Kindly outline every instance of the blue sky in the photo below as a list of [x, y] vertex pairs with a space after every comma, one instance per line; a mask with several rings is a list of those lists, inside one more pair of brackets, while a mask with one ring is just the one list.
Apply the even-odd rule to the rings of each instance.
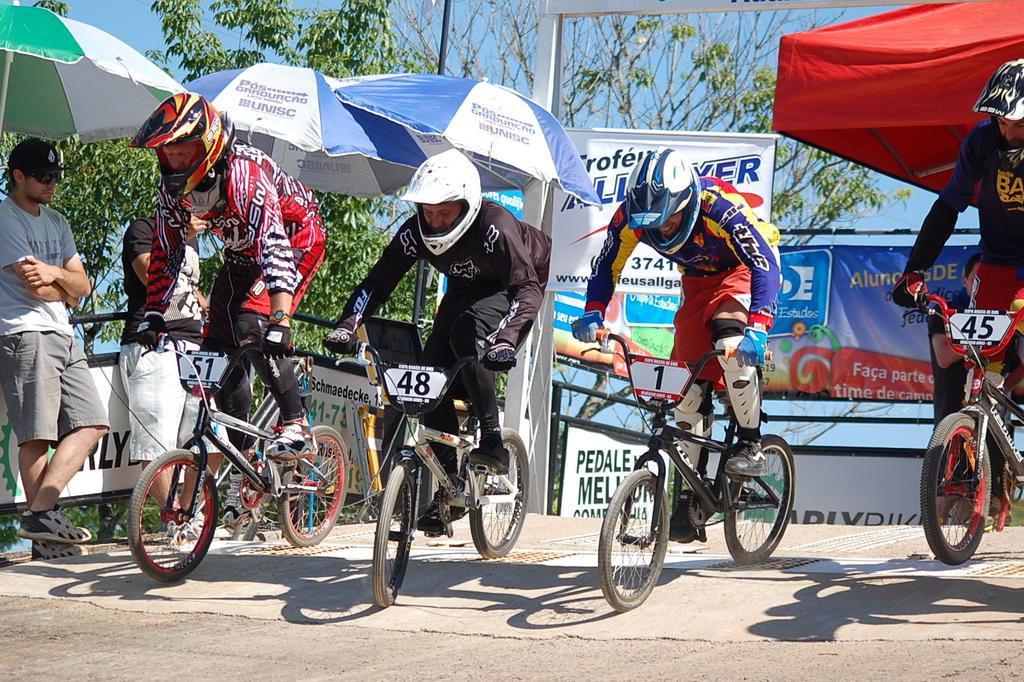
[[[70, 0], [70, 17], [96, 26], [113, 34], [142, 52], [163, 47], [163, 40], [158, 18], [149, 10], [150, 0]], [[890, 192], [902, 188], [913, 188], [913, 194], [905, 205], [899, 204], [891, 206], [881, 214], [862, 217], [854, 224], [866, 228], [917, 228], [935, 198], [933, 194], [887, 178], [882, 178], [879, 183], [880, 187]], [[892, 7], [871, 7], [847, 10], [842, 18], [851, 19], [888, 10]], [[959, 225], [977, 227], [976, 212], [972, 209], [962, 216]], [[458, 5], [467, 0], [456, 0], [454, 21], [458, 21]], [[225, 30], [221, 29], [225, 39], [231, 35]], [[333, 4], [321, 1], [321, 5]]]

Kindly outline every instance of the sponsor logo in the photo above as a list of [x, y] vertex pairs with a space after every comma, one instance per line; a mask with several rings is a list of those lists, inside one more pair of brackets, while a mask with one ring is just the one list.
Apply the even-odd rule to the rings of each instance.
[[376, 406], [377, 402], [376, 395], [371, 400], [371, 395], [365, 390], [346, 385], [337, 385], [314, 377], [311, 381], [311, 388], [315, 392], [358, 404]]
[[[593, 180], [595, 192], [600, 198], [603, 205], [625, 202], [629, 178], [632, 169], [643, 157], [647, 150], [640, 150], [632, 147], [616, 149], [613, 153], [604, 156], [590, 157], [582, 154], [581, 159]], [[754, 183], [761, 181], [763, 161], [759, 155], [752, 154], [705, 161], [695, 164], [695, 170], [698, 176], [716, 177], [735, 185]], [[562, 207], [562, 212], [588, 206], [573, 197], [567, 197]], [[758, 195], [750, 192], [740, 192], [751, 206], [756, 207], [764, 204], [764, 199]]]
[[536, 126], [532, 123], [500, 112], [475, 102], [471, 106], [471, 113], [479, 119], [479, 129], [489, 135], [502, 138], [525, 145], [530, 144], [537, 135]]
[[796, 324], [801, 329], [827, 324], [831, 269], [831, 253], [824, 248], [803, 251], [787, 252], [782, 256], [781, 271], [782, 280], [779, 296], [779, 306], [772, 334], [791, 334]]
[[267, 287], [266, 283], [262, 279], [258, 279], [253, 285], [250, 290], [250, 293], [255, 297], [260, 297], [266, 291]]
[[414, 236], [411, 229], [407, 229], [400, 234], [400, 241], [406, 256], [415, 257], [417, 256], [417, 250]]
[[491, 224], [488, 229], [488, 231], [484, 241], [484, 249], [487, 254], [492, 254], [494, 251], [496, 241], [499, 236], [499, 232], [495, 226]]
[[451, 265], [449, 272], [450, 276], [471, 280], [475, 279], [480, 272], [479, 268], [473, 263], [472, 259], [464, 259], [466, 260], [456, 262]]
[[1000, 201], [1005, 204], [1015, 204], [1012, 208], [1007, 206], [1008, 210], [1019, 211], [1024, 210], [1024, 180], [1011, 171], [1001, 169], [997, 171], [996, 180], [996, 188]]

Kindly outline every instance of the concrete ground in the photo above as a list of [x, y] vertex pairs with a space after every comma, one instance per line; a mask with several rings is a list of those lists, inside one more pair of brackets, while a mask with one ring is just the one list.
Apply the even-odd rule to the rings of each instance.
[[517, 548], [504, 561], [479, 560], [463, 523], [454, 539], [430, 543], [420, 536], [397, 604], [382, 611], [372, 605], [369, 581], [371, 527], [341, 526], [320, 546], [303, 550], [277, 544], [217, 543], [195, 573], [181, 585], [161, 585], [141, 574], [123, 546], [60, 561], [15, 563], [0, 569], [0, 613], [7, 642], [0, 650], [0, 670], [11, 680], [60, 673], [117, 679], [135, 678], [170, 669], [203, 679], [247, 672], [275, 678], [377, 677], [387, 674], [487, 674], [502, 678], [637, 677], [776, 679], [818, 677], [931, 679], [963, 673], [976, 677], [1019, 678], [1024, 655], [1024, 527], [986, 535], [974, 561], [953, 569], [931, 559], [920, 527], [791, 526], [773, 561], [742, 569], [731, 563], [718, 528], [706, 545], [673, 545], [657, 588], [645, 604], [631, 613], [615, 614], [602, 598], [595, 566], [599, 520], [530, 516]]

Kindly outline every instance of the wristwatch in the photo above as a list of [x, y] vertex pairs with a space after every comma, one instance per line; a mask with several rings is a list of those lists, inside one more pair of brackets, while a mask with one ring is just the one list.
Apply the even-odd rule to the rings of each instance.
[[286, 320], [286, 319], [290, 319], [291, 316], [283, 310], [278, 310], [273, 312], [270, 316], [270, 321], [274, 323], [279, 324]]

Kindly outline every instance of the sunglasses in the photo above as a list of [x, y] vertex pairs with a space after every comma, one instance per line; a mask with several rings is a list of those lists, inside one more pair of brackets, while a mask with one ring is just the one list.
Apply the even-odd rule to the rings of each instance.
[[63, 175], [62, 171], [33, 171], [26, 174], [42, 184], [48, 184], [55, 183], [61, 180]]

